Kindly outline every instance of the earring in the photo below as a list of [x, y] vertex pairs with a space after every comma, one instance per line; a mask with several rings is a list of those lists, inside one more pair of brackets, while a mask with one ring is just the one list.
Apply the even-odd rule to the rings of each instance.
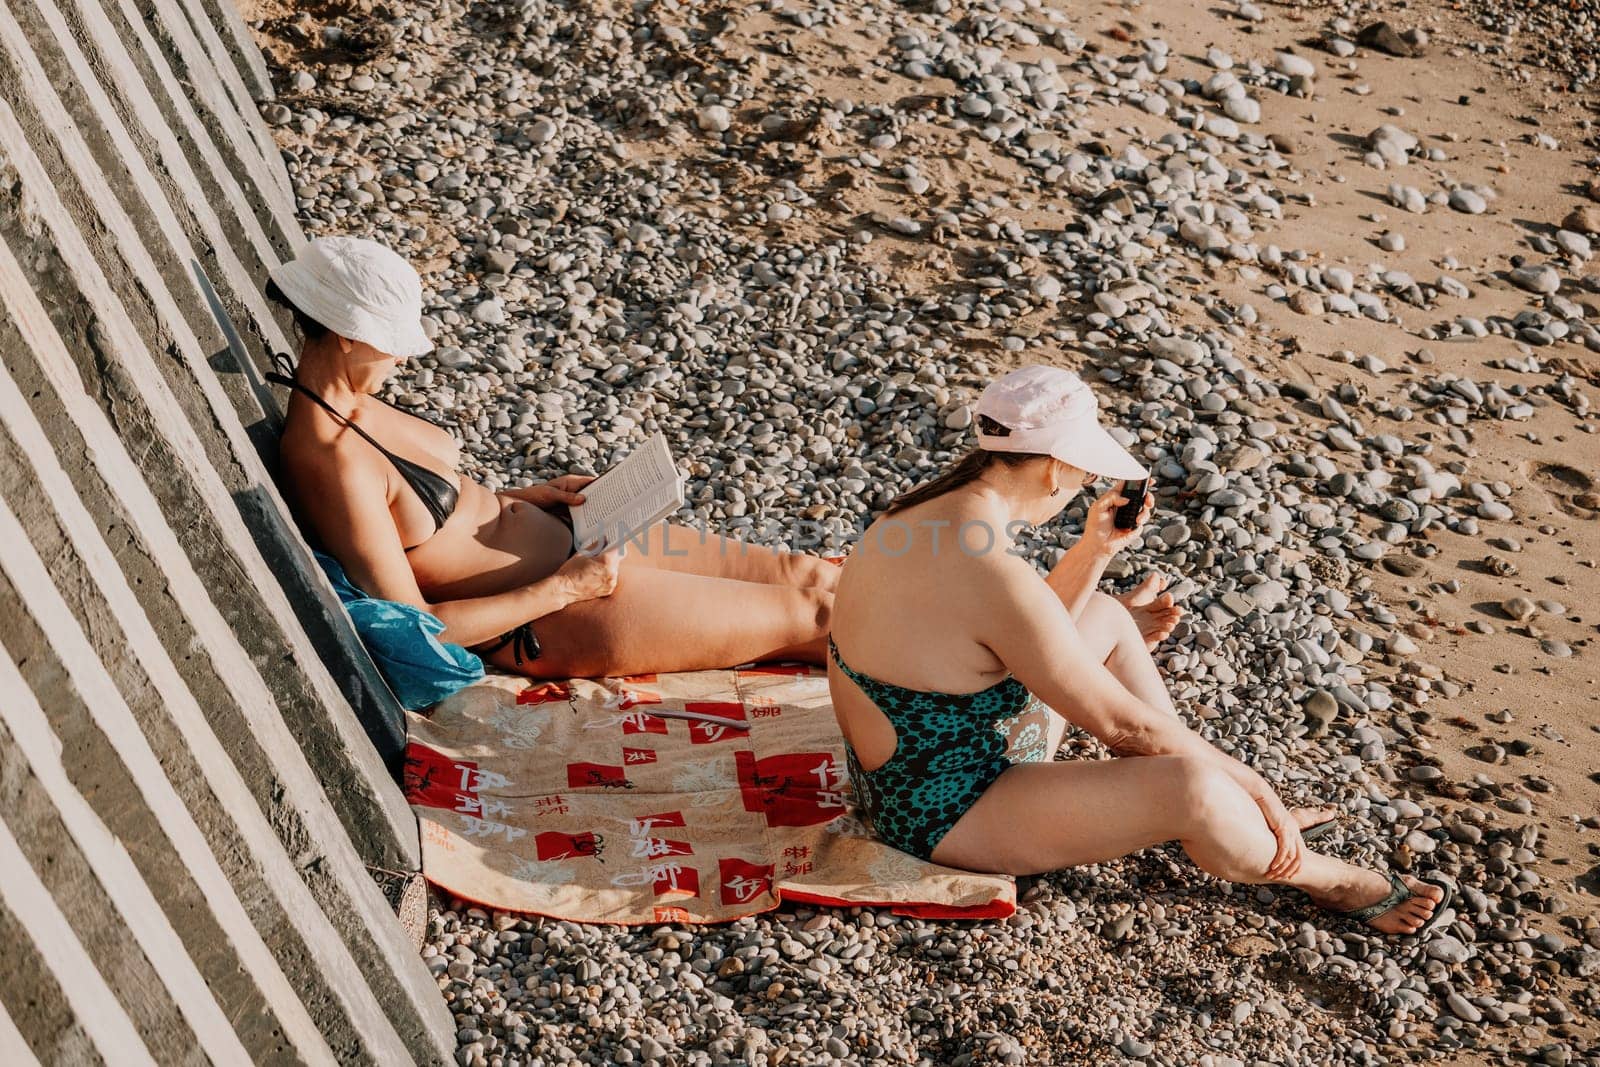
[[1052, 489], [1050, 495], [1053, 497], [1059, 495], [1060, 489], [1059, 485]]

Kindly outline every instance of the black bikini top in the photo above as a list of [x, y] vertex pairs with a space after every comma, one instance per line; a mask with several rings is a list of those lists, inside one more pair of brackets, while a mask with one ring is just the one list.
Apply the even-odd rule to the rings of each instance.
[[[274, 359], [280, 371], [265, 374], [267, 380], [290, 387], [304, 394], [371, 444], [390, 461], [421, 501], [434, 520], [436, 531], [444, 525], [458, 503], [458, 488], [438, 473], [393, 453], [355, 423], [335, 409], [316, 393], [297, 381], [293, 376], [293, 367], [285, 356], [275, 354]], [[420, 542], [404, 550], [409, 551], [420, 546]]]

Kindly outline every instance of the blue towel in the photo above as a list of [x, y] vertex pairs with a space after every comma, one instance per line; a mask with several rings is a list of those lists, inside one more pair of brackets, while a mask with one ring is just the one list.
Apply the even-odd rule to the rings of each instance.
[[435, 615], [404, 603], [372, 598], [354, 585], [336, 559], [320, 551], [313, 550], [351, 619], [356, 632], [400, 703], [410, 711], [429, 707], [484, 676], [483, 660], [462, 646], [439, 641], [437, 636], [446, 627]]

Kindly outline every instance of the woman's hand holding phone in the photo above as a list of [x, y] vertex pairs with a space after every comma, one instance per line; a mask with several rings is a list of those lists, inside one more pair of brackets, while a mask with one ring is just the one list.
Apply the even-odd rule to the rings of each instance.
[[1119, 530], [1134, 530], [1142, 521], [1143, 513], [1148, 500], [1148, 480], [1142, 480], [1131, 485], [1122, 482], [1123, 503], [1117, 507], [1114, 517], [1114, 527]]
[[[1140, 528], [1153, 508], [1153, 495], [1145, 494], [1142, 504], [1138, 495], [1134, 495], [1126, 482], [1118, 482], [1117, 486], [1101, 494], [1090, 507], [1085, 521], [1083, 541], [1099, 554], [1109, 556], [1136, 542]], [[1117, 513], [1122, 505], [1131, 504], [1139, 509], [1134, 513], [1132, 526], [1123, 529], [1117, 525]]]

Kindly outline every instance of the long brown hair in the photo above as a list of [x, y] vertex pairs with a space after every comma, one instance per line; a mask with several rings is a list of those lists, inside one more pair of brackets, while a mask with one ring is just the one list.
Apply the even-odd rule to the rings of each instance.
[[284, 307], [291, 312], [296, 326], [307, 341], [315, 341], [331, 331], [326, 326], [314, 319], [294, 303], [277, 285], [274, 281], [269, 280], [264, 289], [264, 294], [267, 299]]
[[[975, 480], [994, 462], [1015, 466], [1044, 456], [1044, 453], [1031, 453], [996, 451], [975, 447], [934, 479], [919, 484], [895, 497], [881, 514], [889, 515], [952, 491]], [[978, 426], [982, 433], [993, 436], [1010, 435], [1011, 429], [987, 416], [979, 415]]]

